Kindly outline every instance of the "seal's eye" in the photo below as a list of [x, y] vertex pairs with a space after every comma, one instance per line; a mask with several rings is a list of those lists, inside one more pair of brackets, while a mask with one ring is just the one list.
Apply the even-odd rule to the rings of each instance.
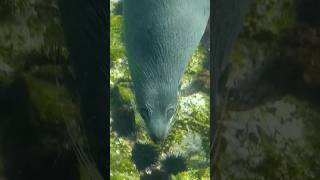
[[146, 108], [141, 108], [140, 110], [140, 114], [144, 120], [149, 120], [150, 115], [149, 114], [149, 110]]
[[173, 117], [171, 116], [173, 116], [175, 112], [175, 108], [172, 107], [168, 109], [167, 112], [167, 118], [169, 119]]

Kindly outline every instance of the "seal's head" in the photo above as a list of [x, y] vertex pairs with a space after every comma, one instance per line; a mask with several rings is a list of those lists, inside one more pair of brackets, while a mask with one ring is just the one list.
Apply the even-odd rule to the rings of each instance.
[[145, 123], [148, 132], [153, 141], [157, 143], [167, 137], [168, 133], [174, 122], [174, 116], [176, 111], [177, 97], [177, 91], [173, 91], [169, 89], [164, 87], [160, 88], [154, 88], [150, 87], [143, 90], [142, 89], [144, 96], [138, 96], [137, 98], [138, 110]]

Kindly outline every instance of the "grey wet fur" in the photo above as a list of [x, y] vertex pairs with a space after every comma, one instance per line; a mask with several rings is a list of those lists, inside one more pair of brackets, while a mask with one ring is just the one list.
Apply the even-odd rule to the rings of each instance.
[[137, 1], [131, 0], [125, 0], [123, 5], [124, 27], [124, 37], [128, 57], [130, 73], [134, 84], [134, 89], [138, 110], [145, 122], [149, 134], [155, 140], [159, 140], [166, 137], [173, 122], [177, 101], [177, 94], [180, 81], [190, 58], [192, 54], [197, 47], [204, 32], [207, 24], [210, 12], [210, 0], [141, 0]]

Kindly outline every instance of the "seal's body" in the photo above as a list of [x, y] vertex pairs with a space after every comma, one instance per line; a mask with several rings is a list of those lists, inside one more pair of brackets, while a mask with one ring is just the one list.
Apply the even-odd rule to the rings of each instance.
[[148, 131], [151, 137], [156, 141], [165, 138], [173, 122], [173, 118], [176, 108], [177, 94], [180, 80], [184, 72], [189, 59], [199, 43], [206, 27], [210, 12], [210, 0], [141, 0], [137, 1], [131, 0], [125, 0], [123, 8], [125, 43], [127, 51], [130, 72], [134, 84], [134, 88], [138, 109], [145, 122]]

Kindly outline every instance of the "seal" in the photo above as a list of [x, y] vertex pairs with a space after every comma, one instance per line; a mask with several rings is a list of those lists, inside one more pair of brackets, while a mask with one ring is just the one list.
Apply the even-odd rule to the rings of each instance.
[[124, 37], [131, 77], [134, 85], [134, 91], [138, 110], [144, 121], [148, 132], [151, 138], [156, 142], [158, 142], [166, 137], [174, 122], [174, 116], [176, 111], [177, 97], [180, 81], [193, 52], [195, 51], [204, 33], [210, 14], [210, 0], [141, 0], [137, 1], [129, 0], [125, 0], [123, 6], [124, 30]]

